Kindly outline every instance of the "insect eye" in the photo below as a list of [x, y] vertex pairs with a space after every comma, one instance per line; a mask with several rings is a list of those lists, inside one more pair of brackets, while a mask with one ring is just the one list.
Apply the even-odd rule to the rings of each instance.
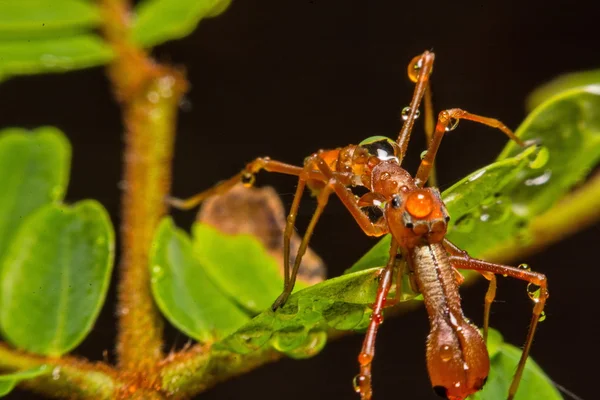
[[437, 386], [433, 387], [433, 390], [436, 395], [444, 399], [448, 399], [447, 393], [447, 389], [445, 387], [441, 386]]
[[401, 203], [402, 203], [401, 199], [399, 195], [394, 195], [391, 200], [391, 204], [393, 208], [397, 209], [401, 207]]
[[396, 158], [398, 146], [394, 141], [386, 137], [382, 136], [373, 136], [362, 141], [359, 146], [367, 150], [369, 154], [378, 158], [385, 161], [391, 159]]

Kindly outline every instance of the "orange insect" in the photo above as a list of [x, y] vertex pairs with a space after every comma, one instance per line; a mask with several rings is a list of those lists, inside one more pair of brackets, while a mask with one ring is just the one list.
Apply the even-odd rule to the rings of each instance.
[[[496, 292], [496, 273], [529, 282], [528, 291], [534, 302], [532, 319], [520, 361], [508, 393], [509, 400], [515, 397], [537, 325], [548, 297], [546, 276], [526, 269], [496, 264], [472, 258], [445, 238], [449, 216], [437, 188], [425, 187], [432, 173], [434, 160], [444, 134], [455, 129], [460, 119], [474, 121], [500, 130], [520, 145], [526, 145], [498, 120], [479, 116], [460, 109], [451, 109], [440, 112], [434, 129], [429, 80], [434, 60], [433, 52], [426, 51], [411, 61], [408, 67], [409, 78], [416, 83], [411, 104], [402, 111], [404, 123], [396, 141], [383, 137], [372, 137], [360, 143], [333, 150], [320, 150], [306, 159], [302, 168], [263, 157], [250, 162], [238, 175], [186, 200], [170, 199], [171, 204], [182, 209], [192, 208], [208, 197], [225, 192], [241, 181], [252, 186], [256, 172], [263, 170], [297, 176], [298, 184], [284, 233], [284, 289], [273, 305], [274, 310], [285, 303], [293, 289], [300, 264], [312, 234], [331, 194], [336, 194], [365, 233], [370, 236], [381, 236], [389, 233], [392, 237], [389, 260], [381, 276], [370, 322], [359, 358], [360, 372], [355, 379], [355, 388], [363, 400], [372, 399], [371, 367], [375, 352], [375, 337], [382, 320], [382, 309], [396, 299], [387, 300], [399, 255], [406, 260], [418, 292], [422, 294], [430, 322], [430, 333], [427, 340], [426, 355], [429, 374], [434, 391], [442, 398], [460, 400], [482, 389], [491, 368], [486, 346], [490, 307]], [[470, 269], [481, 273], [490, 283], [485, 299], [483, 334], [463, 316], [458, 288], [463, 279], [457, 269]], [[427, 130], [429, 139], [428, 148], [414, 178], [401, 167], [420, 104], [424, 98]], [[290, 243], [301, 198], [307, 185], [316, 195], [318, 204], [302, 240], [290, 272]], [[357, 186], [364, 187], [369, 191], [358, 199], [350, 189]], [[402, 271], [398, 267], [396, 283], [399, 287]]]

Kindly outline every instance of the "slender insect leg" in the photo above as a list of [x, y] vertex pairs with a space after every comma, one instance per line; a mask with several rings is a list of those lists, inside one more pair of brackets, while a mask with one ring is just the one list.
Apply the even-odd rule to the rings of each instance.
[[416, 83], [411, 102], [409, 106], [410, 109], [407, 115], [398, 137], [397, 142], [400, 148], [399, 160], [401, 163], [407, 150], [408, 144], [421, 101], [428, 90], [429, 84], [429, 77], [432, 71], [435, 56], [433, 52], [426, 51], [421, 55], [416, 57], [409, 63], [408, 70], [408, 75], [411, 80]]
[[[424, 103], [424, 127], [425, 133], [427, 140], [427, 147], [431, 143], [435, 127], [435, 119], [432, 98], [432, 94], [431, 85], [429, 84], [425, 92], [423, 101]], [[428, 181], [430, 186], [437, 187], [437, 178], [436, 174], [435, 163], [431, 169]]]
[[296, 218], [300, 203], [306, 184], [306, 179], [301, 173], [298, 180], [298, 183], [291, 208], [286, 221], [286, 225], [284, 233], [284, 287], [283, 292], [285, 292], [290, 284], [290, 254], [291, 238], [293, 234]]
[[[221, 194], [229, 190], [239, 182], [249, 185], [253, 184], [255, 174], [262, 170], [290, 175], [298, 176], [303, 172], [303, 168], [273, 160], [267, 157], [262, 158], [258, 158], [247, 164], [245, 168], [240, 172], [227, 180], [223, 181], [208, 189], [186, 199], [182, 199], [170, 197], [166, 200], [170, 205], [176, 208], [185, 210], [193, 208], [201, 203], [202, 201], [211, 196]], [[310, 173], [310, 179], [319, 180], [324, 180], [321, 174], [316, 171]]]
[[415, 181], [419, 187], [423, 187], [430, 175], [433, 164], [442, 139], [444, 135], [447, 131], [453, 130], [461, 119], [474, 121], [500, 130], [521, 146], [526, 146], [522, 140], [515, 136], [513, 132], [500, 121], [496, 119], [475, 115], [461, 109], [448, 109], [439, 113], [437, 122], [432, 139], [415, 177]]
[[509, 266], [491, 263], [471, 258], [464, 251], [462, 255], [450, 257], [450, 262], [457, 268], [474, 270], [483, 273], [490, 273], [498, 275], [508, 276], [529, 282], [528, 293], [534, 302], [532, 317], [522, 354], [510, 387], [508, 396], [508, 400], [512, 400], [518, 388], [530, 350], [537, 325], [543, 312], [546, 301], [549, 296], [546, 276], [543, 274]]
[[496, 295], [497, 283], [496, 276], [492, 273], [481, 272], [482, 276], [484, 276], [489, 282], [488, 290], [486, 292], [484, 306], [484, 311], [483, 334], [484, 342], [487, 344], [488, 333], [489, 329], [489, 323], [491, 307]]
[[[316, 225], [325, 207], [332, 192], [332, 188], [330, 185], [326, 185], [320, 192], [317, 198], [317, 206], [311, 219], [298, 249], [290, 277], [281, 294], [276, 300], [272, 306], [272, 309], [275, 310], [284, 304], [293, 290], [302, 258], [306, 251], [307, 247]], [[286, 226], [286, 237], [290, 225], [292, 228], [295, 218], [288, 217], [288, 223]], [[289, 239], [286, 243], [288, 258], [287, 262], [289, 262]], [[290, 227], [289, 232], [293, 231]], [[292, 216], [292, 210], [289, 215]], [[299, 183], [298, 188], [302, 185]], [[295, 198], [293, 202], [297, 202]], [[289, 265], [287, 269], [289, 270]]]
[[[370, 236], [380, 236], [388, 232], [384, 221], [378, 224], [374, 224], [358, 205], [356, 198], [347, 187], [352, 180], [348, 175], [332, 171], [325, 161], [319, 155], [319, 153], [314, 153], [306, 163], [305, 170], [315, 174], [313, 168], [317, 168], [326, 183], [324, 187], [319, 193], [317, 200], [317, 207], [309, 224], [299, 247], [297, 253], [288, 282], [282, 293], [276, 300], [272, 306], [273, 310], [284, 305], [293, 290], [300, 265], [315, 227], [325, 207], [332, 192], [335, 192], [366, 234]], [[293, 204], [290, 213], [286, 227], [286, 236], [291, 235], [295, 221], [295, 215], [298, 205]], [[299, 184], [294, 203], [299, 202], [299, 192], [303, 190], [301, 181], [304, 179], [301, 173], [299, 180]], [[285, 248], [289, 246], [286, 240]], [[289, 255], [289, 250], [283, 250], [288, 252]]]
[[358, 358], [360, 368], [360, 372], [354, 381], [355, 389], [361, 396], [361, 400], [370, 400], [372, 396], [371, 375], [371, 366], [375, 353], [375, 340], [379, 325], [383, 322], [383, 316], [382, 312], [385, 305], [387, 296], [391, 286], [393, 271], [396, 259], [396, 254], [398, 250], [398, 244], [392, 239], [389, 258], [387, 265], [381, 276], [373, 309], [370, 319], [370, 323], [366, 333], [362, 348]]

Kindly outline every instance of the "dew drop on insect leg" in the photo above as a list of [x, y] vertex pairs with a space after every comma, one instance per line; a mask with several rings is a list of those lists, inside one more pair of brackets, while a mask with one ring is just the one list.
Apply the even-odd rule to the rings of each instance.
[[368, 384], [368, 377], [364, 375], [359, 374], [354, 377], [353, 382], [353, 386], [356, 393], [362, 393], [362, 387]]
[[538, 322], [542, 322], [545, 321], [546, 317], [546, 313], [543, 311], [542, 311], [538, 319]]
[[[411, 111], [411, 107], [404, 107], [401, 112], [401, 116], [404, 121], [408, 120], [410, 114], [412, 110]], [[415, 120], [419, 118], [420, 114], [420, 110], [417, 109], [415, 114], [414, 117]]]
[[451, 360], [452, 358], [452, 351], [450, 347], [451, 346], [445, 345], [440, 348], [440, 352], [439, 353], [440, 357], [443, 362], [447, 362]]
[[525, 263], [523, 263], [518, 265], [518, 268], [525, 271], [531, 271], [531, 269], [529, 265]]
[[244, 173], [243, 175], [242, 173], [241, 180], [242, 184], [246, 187], [252, 187], [255, 181], [255, 177], [253, 174], [249, 173]]
[[535, 302], [538, 302], [540, 297], [540, 293], [541, 291], [540, 286], [537, 285], [533, 283], [529, 283], [527, 287], [527, 291], [529, 298]]
[[448, 132], [452, 131], [456, 129], [459, 123], [459, 119], [455, 118], [450, 118], [450, 120], [448, 126], [446, 126], [445, 131]]

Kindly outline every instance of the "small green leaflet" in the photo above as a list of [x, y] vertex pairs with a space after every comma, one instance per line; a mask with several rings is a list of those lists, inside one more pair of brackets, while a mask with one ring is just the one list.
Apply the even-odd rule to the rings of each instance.
[[0, 325], [4, 337], [17, 348], [44, 355], [59, 356], [68, 352], [78, 345], [90, 331], [99, 313], [107, 292], [114, 259], [114, 232], [107, 212], [98, 202], [87, 200], [70, 207], [54, 204], [47, 205], [36, 212], [22, 225], [12, 242], [0, 266]]
[[29, 369], [8, 374], [0, 374], [0, 397], [5, 396], [11, 392], [18, 383], [24, 380], [31, 379], [42, 375], [49, 374], [52, 370], [46, 365], [41, 365], [41, 366]]

